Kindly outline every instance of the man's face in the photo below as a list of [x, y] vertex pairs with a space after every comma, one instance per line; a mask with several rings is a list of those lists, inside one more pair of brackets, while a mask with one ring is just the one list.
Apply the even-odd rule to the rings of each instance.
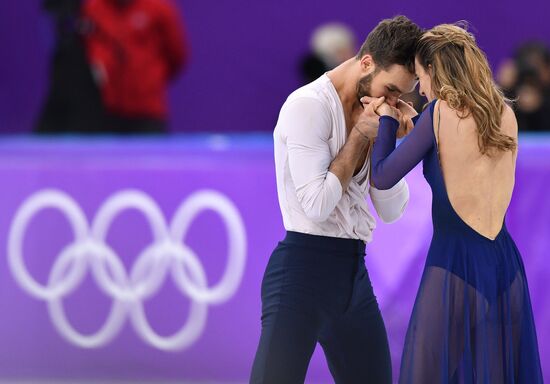
[[371, 68], [371, 72], [362, 77], [357, 84], [357, 96], [359, 100], [362, 96], [379, 97], [384, 96], [390, 105], [395, 106], [399, 97], [403, 94], [412, 92], [416, 86], [417, 82], [416, 76], [408, 71], [405, 66], [395, 64], [386, 69], [388, 70]]

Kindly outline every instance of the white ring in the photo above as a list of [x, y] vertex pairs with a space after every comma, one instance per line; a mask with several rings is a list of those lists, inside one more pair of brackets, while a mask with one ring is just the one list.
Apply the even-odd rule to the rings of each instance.
[[[8, 244], [8, 259], [11, 272], [22, 289], [36, 298], [47, 301], [50, 317], [56, 328], [67, 341], [83, 348], [96, 348], [107, 344], [117, 335], [129, 314], [133, 326], [140, 337], [152, 346], [165, 350], [175, 350], [189, 347], [203, 332], [207, 317], [207, 304], [220, 304], [232, 297], [238, 288], [243, 275], [246, 258], [246, 236], [243, 222], [238, 211], [231, 201], [218, 192], [209, 190], [196, 192], [180, 204], [169, 229], [159, 207], [147, 194], [137, 190], [123, 190], [110, 197], [99, 209], [90, 230], [86, 218], [78, 205], [72, 198], [62, 191], [47, 189], [32, 194], [17, 211], [11, 225]], [[25, 231], [34, 214], [47, 207], [54, 207], [66, 215], [76, 238], [62, 250], [53, 265], [47, 285], [38, 284], [26, 269], [22, 251]], [[223, 219], [228, 235], [229, 248], [227, 266], [222, 278], [213, 288], [208, 288], [206, 274], [198, 256], [182, 241], [193, 220], [204, 209], [214, 210]], [[98, 331], [90, 335], [82, 335], [70, 325], [65, 315], [62, 300], [82, 283], [89, 269], [99, 289], [114, 300], [107, 319]], [[160, 337], [148, 323], [142, 303], [158, 292], [167, 276], [171, 277], [179, 290], [192, 299], [188, 320], [176, 333], [168, 337]], [[144, 213], [153, 234], [153, 242], [140, 252], [128, 274], [123, 263], [116, 253], [106, 242], [107, 234], [114, 218], [125, 209], [134, 209]]]
[[64, 213], [71, 225], [75, 238], [75, 244], [85, 241], [88, 230], [86, 218], [77, 203], [68, 195], [61, 191], [46, 189], [30, 196], [17, 211], [10, 228], [8, 242], [8, 263], [11, 271], [19, 285], [28, 293], [37, 299], [49, 300], [65, 295], [74, 288], [78, 281], [78, 277], [83, 274], [83, 266], [80, 260], [77, 260], [67, 278], [52, 286], [45, 286], [38, 283], [30, 274], [25, 265], [22, 252], [24, 235], [30, 220], [37, 212], [48, 207], [55, 208]]
[[174, 280], [180, 285], [181, 289], [195, 300], [217, 304], [226, 300], [234, 294], [238, 287], [244, 272], [246, 249], [246, 237], [243, 222], [238, 212], [232, 203], [224, 196], [217, 192], [207, 190], [194, 194], [179, 207], [172, 222], [172, 238], [182, 240], [192, 221], [202, 210], [209, 209], [217, 212], [224, 221], [228, 235], [229, 243], [228, 262], [225, 272], [217, 285], [208, 289], [203, 289], [194, 285], [186, 278], [183, 268], [173, 270], [177, 275]]

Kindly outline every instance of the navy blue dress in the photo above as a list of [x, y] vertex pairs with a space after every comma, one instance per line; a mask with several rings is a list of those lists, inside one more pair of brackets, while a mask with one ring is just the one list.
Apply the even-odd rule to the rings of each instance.
[[422, 160], [424, 175], [431, 188], [433, 197], [432, 206], [433, 236], [407, 332], [402, 358], [399, 383], [518, 383], [535, 384], [543, 382], [535, 328], [525, 272], [519, 251], [504, 224], [500, 232], [494, 240], [485, 237], [466, 224], [454, 210], [448, 197], [439, 161], [437, 144], [433, 127], [434, 100], [416, 121], [415, 127], [396, 149], [397, 121], [389, 116], [381, 117], [378, 136], [371, 156], [372, 166], [372, 183], [379, 188], [390, 188]]

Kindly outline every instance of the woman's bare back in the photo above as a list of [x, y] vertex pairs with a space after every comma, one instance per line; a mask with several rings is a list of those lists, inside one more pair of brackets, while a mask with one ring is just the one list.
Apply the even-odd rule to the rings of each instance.
[[[473, 117], [460, 118], [456, 111], [450, 108], [445, 101], [438, 101], [435, 107], [434, 116], [434, 127], [438, 144], [440, 161], [445, 184], [450, 202], [456, 212], [464, 222], [481, 235], [490, 239], [494, 239], [502, 228], [504, 217], [510, 202], [514, 186], [517, 151], [500, 151], [491, 149], [488, 155], [482, 155], [479, 149], [477, 127]], [[517, 123], [512, 109], [506, 106], [502, 116], [501, 129], [502, 133], [517, 139]]]

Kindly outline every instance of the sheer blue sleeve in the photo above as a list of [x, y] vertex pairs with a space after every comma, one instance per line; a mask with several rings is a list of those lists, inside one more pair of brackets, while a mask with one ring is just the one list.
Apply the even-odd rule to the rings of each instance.
[[399, 125], [398, 121], [388, 116], [381, 116], [380, 123], [378, 134], [371, 156], [371, 183], [378, 189], [388, 189], [392, 187], [421, 161], [434, 144], [433, 125], [432, 116], [433, 102], [420, 116], [416, 121], [413, 129], [409, 135], [404, 138], [400, 145], [396, 148], [396, 135]]

